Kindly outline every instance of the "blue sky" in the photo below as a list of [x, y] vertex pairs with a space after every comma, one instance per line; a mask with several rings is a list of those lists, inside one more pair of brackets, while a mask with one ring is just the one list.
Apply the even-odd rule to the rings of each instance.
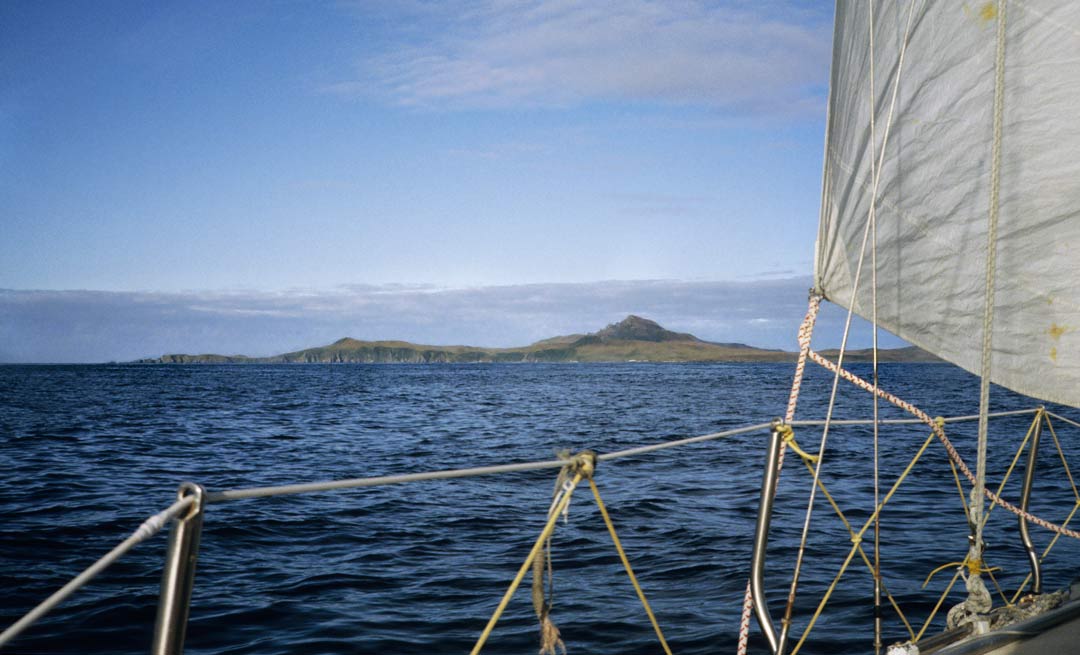
[[[744, 2], [621, 2], [611, 6], [558, 2], [492, 2], [0, 3], [0, 290], [0, 361], [94, 361], [198, 350], [267, 353], [345, 336], [513, 346], [557, 331], [592, 331], [633, 311], [710, 339], [792, 348], [802, 306], [772, 317], [764, 290], [782, 307], [806, 289], [817, 221], [832, 3]], [[545, 301], [517, 315], [507, 299], [539, 290]], [[289, 329], [259, 309], [269, 298], [288, 307]], [[744, 303], [728, 312], [708, 306], [719, 287]], [[784, 323], [784, 337], [758, 328], [774, 318]], [[586, 301], [587, 291], [608, 299], [618, 287], [621, 302]], [[120, 321], [128, 310], [144, 318]], [[356, 311], [375, 304], [379, 315]]]

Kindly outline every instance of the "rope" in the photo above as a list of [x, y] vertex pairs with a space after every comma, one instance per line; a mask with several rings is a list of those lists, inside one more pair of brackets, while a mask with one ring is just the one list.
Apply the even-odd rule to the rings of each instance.
[[[273, 486], [232, 489], [207, 493], [204, 502], [208, 503], [355, 488], [379, 486], [404, 483], [560, 468], [565, 465], [565, 460], [557, 459], [500, 465], [385, 476]], [[667, 449], [765, 430], [772, 427], [772, 422], [765, 422], [728, 430], [601, 454], [597, 456], [597, 461], [607, 461], [640, 455]], [[832, 425], [870, 425], [873, 419], [852, 419], [848, 420], [831, 420]], [[824, 425], [825, 421], [816, 419], [785, 421], [795, 427]], [[1037, 412], [1036, 408], [992, 413], [990, 418], [1018, 415]], [[921, 419], [882, 419], [880, 424], [913, 424], [922, 423]], [[976, 420], [978, 415], [962, 415], [946, 418], [946, 422], [962, 422]]]
[[565, 465], [559, 476], [556, 486], [555, 499], [548, 511], [547, 523], [480, 636], [470, 655], [478, 655], [528, 570], [533, 568], [533, 598], [534, 608], [540, 622], [541, 642], [540, 655], [555, 655], [557, 650], [565, 655], [566, 651], [558, 630], [550, 619], [551, 601], [543, 596], [543, 571], [545, 567], [542, 553], [546, 544], [549, 551], [547, 567], [550, 581], [550, 539], [559, 517], [565, 517], [573, 492], [583, 478], [588, 479], [594, 497], [621, 561], [659, 639], [666, 655], [673, 655], [632, 568], [593, 478], [597, 459], [596, 455], [590, 451], [584, 451], [573, 458], [564, 459]]
[[[795, 440], [794, 432], [790, 425], [782, 424], [778, 427], [778, 431], [783, 435], [782, 438], [783, 443], [792, 448], [793, 451], [809, 464], [816, 463], [819, 457], [805, 452], [798, 444]], [[814, 471], [811, 467], [811, 473]], [[824, 492], [824, 485], [822, 489]]]
[[525, 560], [501, 600], [472, 650], [470, 655], [478, 655], [494, 627], [505, 610], [510, 600], [543, 547], [553, 532], [558, 519], [569, 504], [574, 490], [585, 474], [585, 466], [589, 467], [588, 473], [591, 474], [593, 465], [590, 460], [589, 464], [579, 466], [570, 482], [566, 491], [549, 513], [548, 520]]
[[919, 632], [912, 641], [917, 643], [922, 636], [929, 627], [937, 613], [941, 608], [956, 582], [960, 577], [963, 569], [958, 567], [952, 579], [945, 589]]
[[[950, 458], [965, 477], [974, 485], [976, 478], [960, 456], [940, 425], [919, 408], [879, 388], [876, 395], [915, 416], [932, 429], [945, 448]], [[1027, 512], [1001, 498], [998, 494], [984, 488], [983, 493], [989, 500], [1014, 514], [1050, 531], [1074, 538], [1080, 539], [1080, 532], [1066, 529]], [[847, 370], [840, 367], [812, 350], [809, 355], [810, 359], [831, 371], [839, 371], [840, 377], [873, 394], [874, 386]]]
[[[1077, 488], [1055, 430], [1049, 417], [1051, 413], [1043, 411], [1042, 415], [1045, 420], [1064, 468], [1065, 473], [1069, 480], [1076, 502], [1062, 524], [1063, 527], [1068, 526], [1076, 513], [1080, 508], [1080, 492]], [[1009, 604], [1015, 603], [1031, 580], [1032, 573], [1028, 572]], [[1061, 534], [1055, 534], [1046, 547], [1039, 559], [1040, 563], [1045, 560], [1051, 550], [1060, 538]]]
[[1080, 495], [1068, 464], [1053, 426], [1049, 418], [1050, 413], [1044, 411], [1042, 414], [1049, 430], [1069, 481], [1075, 497], [1080, 504]]
[[[808, 302], [807, 312], [797, 334], [797, 338], [800, 348], [785, 416], [784, 424], [790, 432], [790, 425], [794, 418], [812, 338], [813, 330], [820, 307], [821, 295], [811, 292]], [[753, 600], [750, 580], [748, 580], [745, 591], [737, 645], [737, 655], [746, 655], [748, 647], [750, 619], [753, 609]], [[781, 446], [777, 464], [777, 484], [784, 459], [786, 440]]]
[[[878, 365], [878, 306], [876, 208], [876, 194], [871, 199], [869, 210], [869, 220], [871, 228], [871, 244], [872, 348], [873, 360], [872, 364], [873, 382], [876, 391], [879, 382]], [[874, 647], [875, 655], [880, 655], [882, 643], [881, 584], [880, 565], [880, 522], [876, 520], [874, 526], [873, 552], [874, 556], [873, 572], [874, 590]], [[868, 29], [869, 37], [869, 91], [870, 140], [872, 147], [876, 147], [875, 114], [876, 97], [875, 84], [874, 39], [874, 1], [870, 0]], [[877, 506], [880, 500], [879, 479], [879, 409], [876, 392], [873, 399], [873, 506]], [[878, 173], [874, 160], [871, 156], [871, 177], [877, 181]]]
[[630, 580], [647, 614], [657, 636], [666, 655], [673, 655], [667, 643], [662, 631], [634, 573], [616, 532], [612, 522], [600, 495], [594, 480], [590, 476], [589, 483], [603, 519]]
[[1057, 414], [1046, 410], [1045, 414], [1054, 418], [1078, 428], [1080, 428], [1080, 422], [1077, 422]]
[[[871, 208], [876, 204], [880, 179], [880, 174], [893, 123], [894, 113], [910, 33], [915, 1], [910, 2], [907, 23], [898, 56], [897, 70], [894, 80], [891, 99], [884, 132], [882, 146], [878, 156], [877, 168], [873, 181], [871, 197]], [[797, 552], [791, 584], [782, 622], [786, 626], [790, 624], [795, 602], [799, 579], [806, 549], [816, 492], [816, 483], [820, 476], [823, 459], [819, 459], [815, 468], [814, 478], [809, 495], [799, 547]], [[851, 290], [851, 294], [838, 360], [841, 367], [846, 349], [865, 257], [867, 244], [873, 222], [873, 212], [868, 215], [863, 235]], [[819, 458], [824, 457], [832, 414], [834, 410], [839, 378], [838, 373], [834, 378], [818, 453]]]
[[[204, 502], [208, 503], [355, 488], [369, 487], [423, 481], [460, 478], [496, 474], [562, 468], [566, 460], [556, 459], [509, 464], [395, 475], [273, 486], [234, 489], [207, 493]], [[598, 462], [634, 456], [695, 443], [704, 442], [762, 430], [771, 427], [771, 421], [718, 432], [607, 453], [597, 456]]]
[[[988, 418], [984, 415], [988, 412], [992, 365], [992, 331], [993, 325], [997, 235], [999, 212], [1001, 150], [1003, 119], [1005, 41], [1005, 0], [998, 0], [997, 11], [997, 36], [995, 70], [995, 88], [993, 106], [993, 137], [991, 159], [990, 202], [988, 219], [987, 250], [985, 269], [985, 301], [983, 323], [980, 394], [980, 419], [978, 429], [977, 462], [971, 509], [971, 521], [974, 526], [974, 537], [970, 547], [970, 559], [980, 560], [983, 547], [983, 496], [985, 481], [988, 435]], [[968, 602], [976, 602], [970, 595]]]
[[195, 496], [186, 496], [175, 502], [166, 509], [148, 518], [126, 539], [38, 605], [0, 634], [0, 647], [4, 646], [74, 593], [135, 546], [154, 535], [170, 520], [188, 511], [195, 500]]
[[[889, 501], [902, 483], [911, 472], [934, 438], [933, 434], [928, 437], [911, 461], [893, 484], [884, 498], [864, 524], [862, 528], [851, 538], [853, 545], [837, 574], [828, 588], [795, 647], [791, 652], [791, 655], [796, 655], [803, 645], [843, 575], [846, 571], [851, 561], [860, 548], [863, 536], [880, 514], [883, 508]], [[935, 423], [936, 428], [941, 429], [939, 424]]]
[[[824, 496], [832, 507], [852, 538], [856, 538], [856, 533], [850, 522], [826, 487], [824, 483], [819, 480], [819, 486]], [[914, 631], [900, 607], [889, 591], [885, 588], [882, 580], [881, 585], [888, 599], [899, 617], [908, 629], [910, 634], [914, 639]], [[858, 546], [859, 554], [875, 580], [880, 580], [880, 571], [876, 564], [871, 562], [860, 544]], [[811, 474], [813, 473], [813, 468], [809, 459], [803, 458], [804, 463]]]

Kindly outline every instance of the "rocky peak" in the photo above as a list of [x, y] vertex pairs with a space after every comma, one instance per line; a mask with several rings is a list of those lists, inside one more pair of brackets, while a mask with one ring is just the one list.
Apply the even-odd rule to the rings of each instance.
[[595, 334], [601, 341], [620, 340], [633, 340], [657, 342], [670, 341], [700, 341], [695, 336], [684, 333], [678, 333], [667, 330], [654, 321], [634, 315], [629, 315], [620, 322], [609, 325]]

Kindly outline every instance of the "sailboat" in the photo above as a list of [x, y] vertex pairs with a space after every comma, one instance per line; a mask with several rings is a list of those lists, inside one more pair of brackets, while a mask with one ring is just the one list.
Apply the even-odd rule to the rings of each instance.
[[[1026, 530], [1031, 522], [1067, 538], [1080, 534], [1027, 511], [1041, 421], [1037, 416], [1031, 430], [1031, 456], [1022, 498], [1006, 500], [986, 482], [987, 458], [997, 454], [989, 407], [991, 384], [1053, 403], [1080, 407], [1080, 189], [1080, 131], [1076, 121], [1080, 86], [1080, 3], [1028, 1], [840, 0], [836, 7], [820, 216], [811, 306], [800, 334], [802, 350], [787, 418], [775, 428], [767, 461], [739, 652], [745, 652], [748, 618], [755, 615], [772, 653], [798, 652], [788, 634], [806, 538], [805, 528], [783, 621], [775, 623], [764, 599], [763, 562], [772, 505], [804, 362], [808, 357], [834, 371], [833, 398], [838, 383], [854, 382], [871, 394], [877, 436], [878, 402], [889, 402], [927, 423], [971, 485], [968, 518], [970, 530], [967, 558], [956, 566], [968, 598], [950, 610], [946, 632], [892, 645], [888, 653], [998, 654], [1071, 651], [1080, 643], [1080, 592], [1040, 593], [1039, 560]], [[871, 379], [861, 379], [843, 367], [843, 347], [838, 362], [828, 362], [808, 349], [814, 314], [823, 299], [838, 305], [867, 320], [880, 327], [980, 377], [977, 453], [964, 453], [976, 463], [968, 465], [948, 440], [944, 423], [879, 387], [876, 362]], [[1032, 595], [996, 609], [985, 578], [983, 529], [990, 504], [1016, 513], [1036, 581]], [[851, 562], [862, 541], [874, 541], [875, 606], [883, 605], [876, 533], [884, 497], [861, 532], [852, 532]], [[831, 401], [816, 454], [804, 454], [815, 470], [805, 522], [809, 524], [822, 467], [829, 467], [828, 436], [833, 407]], [[881, 653], [880, 610], [875, 646]]]

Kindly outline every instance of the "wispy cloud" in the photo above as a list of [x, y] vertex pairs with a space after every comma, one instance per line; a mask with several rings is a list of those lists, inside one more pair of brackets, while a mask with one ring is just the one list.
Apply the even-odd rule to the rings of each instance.
[[401, 106], [444, 109], [555, 107], [610, 101], [713, 107], [740, 113], [815, 114], [822, 109], [830, 39], [827, 13], [791, 2], [654, 2], [643, 0], [615, 3], [579, 3], [550, 0], [507, 2], [492, 0], [485, 4], [429, 10], [422, 18], [436, 23], [436, 39], [418, 44], [404, 28], [399, 41], [386, 44], [380, 53], [360, 61], [356, 77], [329, 85], [327, 90], [352, 95], [373, 93]]
[[[326, 290], [190, 292], [182, 293], [0, 290], [0, 362], [68, 362], [123, 361], [172, 352], [266, 355], [328, 343], [345, 335], [363, 339], [402, 339], [420, 343], [495, 346], [523, 345], [550, 336], [594, 331], [631, 313], [650, 317], [669, 328], [719, 342], [743, 342], [766, 347], [796, 349], [795, 332], [805, 311], [808, 277], [731, 282], [656, 280], [450, 288], [427, 285], [355, 285]], [[822, 346], [836, 345], [843, 314], [833, 308], [822, 313], [815, 342]], [[863, 342], [857, 330], [854, 346]]]

